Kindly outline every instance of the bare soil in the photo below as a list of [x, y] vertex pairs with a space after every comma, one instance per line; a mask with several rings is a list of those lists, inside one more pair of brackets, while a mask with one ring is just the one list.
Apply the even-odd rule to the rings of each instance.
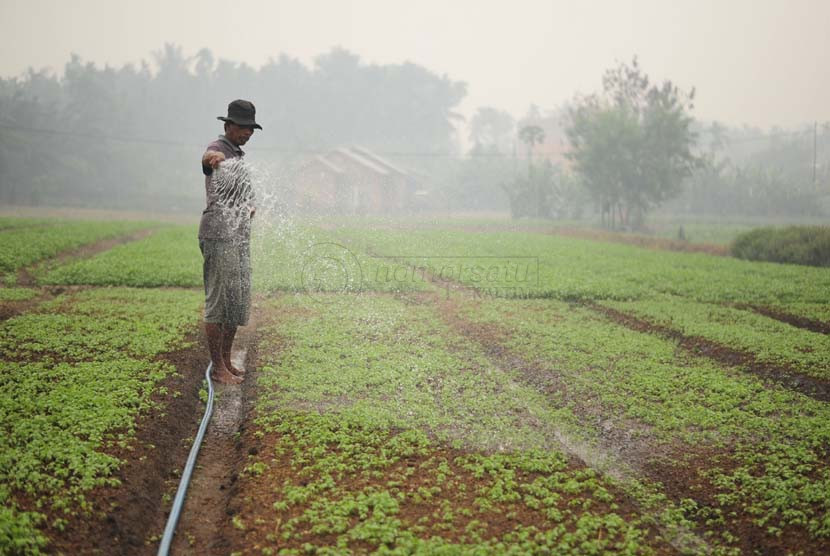
[[185, 224], [198, 223], [198, 217], [191, 212], [183, 213], [173, 213], [142, 211], [130, 211], [110, 209], [96, 209], [57, 207], [39, 206], [17, 206], [5, 205], [0, 208], [0, 216], [7, 217], [49, 218], [60, 219], [103, 220], [158, 221]]
[[39, 296], [23, 301], [8, 301], [0, 302], [0, 322], [4, 321], [32, 310], [43, 301], [47, 298], [42, 292]]
[[[542, 531], [550, 527], [550, 522], [542, 512], [518, 504], [519, 509], [504, 503], [494, 503], [493, 508], [483, 516], [475, 513], [467, 516], [457, 510], [476, 508], [477, 489], [492, 486], [486, 477], [479, 477], [455, 464], [455, 459], [472, 453], [440, 445], [429, 453], [410, 456], [395, 463], [371, 480], [358, 473], [343, 475], [337, 482], [338, 488], [346, 492], [360, 492], [370, 487], [384, 488], [389, 481], [397, 482], [404, 493], [412, 493], [435, 486], [436, 466], [443, 461], [453, 478], [466, 486], [465, 491], [445, 487], [441, 499], [448, 499], [456, 516], [450, 529], [440, 517], [439, 504], [430, 500], [403, 503], [396, 517], [404, 523], [421, 525], [425, 529], [419, 536], [426, 539], [436, 535], [450, 542], [460, 542], [468, 524], [475, 519], [484, 524], [481, 536], [483, 540], [497, 539], [521, 525], [535, 527]], [[263, 547], [302, 550], [306, 541], [319, 545], [336, 545], [337, 535], [331, 533], [320, 535], [305, 531], [287, 541], [275, 540], [273, 535], [279, 533], [281, 524], [302, 514], [306, 505], [295, 505], [284, 511], [278, 512], [273, 509], [274, 496], [273, 485], [281, 485], [286, 481], [297, 483], [291, 464], [290, 451], [277, 451], [283, 438], [276, 434], [270, 434], [258, 440], [248, 437], [247, 441], [257, 443], [258, 449], [270, 453], [285, 452], [270, 461], [268, 469], [261, 475], [246, 480], [244, 491], [238, 494], [245, 519], [244, 528], [230, 530], [233, 550], [241, 555], [259, 555]], [[619, 505], [614, 511], [623, 517], [631, 519], [637, 516], [637, 508], [620, 492], [612, 486], [611, 491]], [[657, 529], [653, 528], [646, 532], [651, 546], [657, 549], [657, 554], [675, 554], [674, 548], [659, 539]], [[539, 474], [519, 471], [514, 475], [517, 482], [532, 482]], [[357, 553], [368, 553], [375, 547], [350, 544]], [[592, 508], [595, 512], [612, 511], [609, 505], [597, 502]], [[569, 469], [584, 469], [584, 464], [574, 459], [569, 462]], [[560, 502], [563, 508], [574, 496], [565, 495]], [[361, 518], [354, 515], [348, 527], [355, 527]], [[406, 470], [418, 470], [414, 474]]]
[[791, 314], [776, 308], [758, 305], [737, 304], [736, 308], [751, 310], [762, 315], [790, 325], [799, 328], [822, 334], [830, 334], [830, 322], [826, 322], [802, 316]]

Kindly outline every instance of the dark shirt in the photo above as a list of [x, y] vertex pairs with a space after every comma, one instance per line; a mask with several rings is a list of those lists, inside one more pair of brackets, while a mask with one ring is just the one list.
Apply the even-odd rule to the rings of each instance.
[[215, 151], [223, 153], [226, 159], [215, 172], [210, 166], [201, 165], [205, 177], [206, 207], [201, 218], [198, 239], [213, 239], [247, 241], [250, 236], [250, 211], [254, 201], [250, 178], [246, 167], [233, 159], [241, 159], [245, 154], [238, 146], [231, 143], [223, 134], [218, 139], [209, 144], [206, 151]]

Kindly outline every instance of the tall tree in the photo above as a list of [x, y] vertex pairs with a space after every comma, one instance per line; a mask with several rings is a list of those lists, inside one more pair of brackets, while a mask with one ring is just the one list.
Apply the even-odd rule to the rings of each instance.
[[519, 138], [527, 145], [528, 153], [528, 184], [532, 193], [532, 198], [535, 202], [535, 217], [542, 217], [546, 214], [543, 189], [544, 190], [543, 184], [551, 181], [546, 179], [534, 179], [533, 164], [533, 149], [535, 144], [542, 144], [545, 139], [545, 132], [539, 125], [526, 125], [519, 131]]
[[694, 89], [687, 93], [680, 90], [670, 81], [652, 85], [635, 58], [631, 64], [620, 63], [617, 67], [607, 70], [603, 77], [603, 89], [601, 93], [575, 99], [568, 113], [569, 124], [566, 131], [571, 147], [569, 157], [603, 213], [610, 215], [609, 224], [614, 227], [617, 217], [621, 226], [641, 227], [646, 211], [679, 194], [684, 179], [702, 162], [693, 152], [697, 135], [691, 130]]

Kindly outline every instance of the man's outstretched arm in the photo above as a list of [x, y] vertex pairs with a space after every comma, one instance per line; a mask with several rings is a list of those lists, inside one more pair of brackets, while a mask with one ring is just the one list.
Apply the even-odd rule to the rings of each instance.
[[213, 170], [217, 168], [221, 162], [225, 160], [225, 156], [221, 151], [207, 150], [202, 157], [202, 167], [204, 175], [211, 175]]

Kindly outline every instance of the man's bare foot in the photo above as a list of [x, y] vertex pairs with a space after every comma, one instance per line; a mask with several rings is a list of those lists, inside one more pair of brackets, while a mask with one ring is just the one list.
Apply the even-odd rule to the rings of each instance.
[[244, 369], [240, 369], [236, 367], [229, 362], [225, 360], [225, 365], [229, 371], [229, 372], [238, 377], [244, 377], [245, 375], [245, 371]]
[[240, 384], [243, 380], [242, 378], [231, 373], [226, 367], [223, 366], [219, 368], [214, 368], [211, 373], [211, 379], [223, 384]]

